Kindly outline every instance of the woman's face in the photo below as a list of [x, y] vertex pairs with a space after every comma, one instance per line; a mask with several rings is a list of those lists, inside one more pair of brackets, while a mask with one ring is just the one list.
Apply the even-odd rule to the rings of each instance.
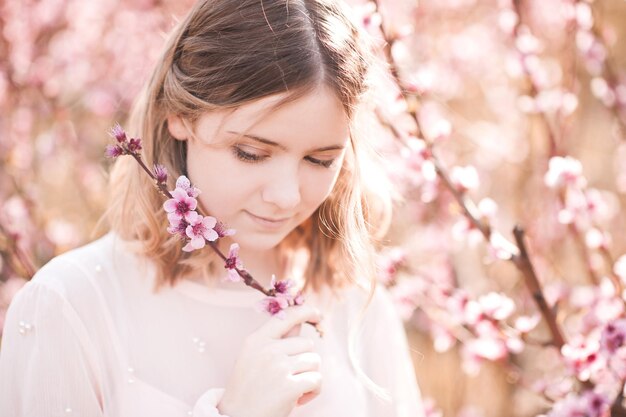
[[188, 175], [193, 185], [201, 190], [200, 201], [209, 214], [236, 230], [235, 241], [247, 250], [266, 250], [275, 247], [295, 228], [309, 217], [329, 195], [336, 181], [343, 159], [349, 136], [349, 122], [340, 102], [332, 90], [324, 86], [273, 110], [269, 109], [284, 95], [271, 96], [242, 106], [234, 111], [223, 111], [207, 113], [196, 122], [193, 135], [188, 133]]

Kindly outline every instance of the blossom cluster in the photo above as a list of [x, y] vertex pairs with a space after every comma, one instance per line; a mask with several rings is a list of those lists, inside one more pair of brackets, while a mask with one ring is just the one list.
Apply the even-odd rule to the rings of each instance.
[[283, 280], [277, 280], [273, 274], [270, 285], [271, 291], [274, 295], [264, 298], [257, 307], [261, 311], [266, 311], [279, 318], [284, 318], [285, 315], [284, 310], [290, 306], [301, 305], [304, 303], [304, 297], [300, 291], [293, 293], [294, 281], [289, 279]]
[[106, 157], [115, 158], [122, 155], [137, 155], [142, 148], [141, 141], [139, 138], [129, 138], [123, 128], [117, 123], [109, 132], [112, 137], [117, 141], [117, 144], [111, 145], [107, 145], [105, 152]]
[[[180, 176], [176, 182], [176, 187], [171, 193], [172, 197], [163, 203], [163, 207], [167, 214], [169, 225], [167, 229], [170, 234], [176, 235], [188, 242], [183, 248], [183, 251], [189, 252], [203, 248], [207, 242], [214, 242], [220, 237], [232, 234], [232, 230], [225, 231], [224, 228], [217, 227], [217, 220], [211, 216], [201, 216], [196, 210], [198, 203], [196, 197], [201, 193], [198, 189], [192, 186], [188, 178], [184, 176]], [[221, 236], [217, 231], [221, 231]]]

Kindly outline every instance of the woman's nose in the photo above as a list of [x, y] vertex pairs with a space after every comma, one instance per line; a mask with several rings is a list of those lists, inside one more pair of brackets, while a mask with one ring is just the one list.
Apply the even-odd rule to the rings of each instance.
[[291, 171], [286, 169], [282, 169], [273, 176], [273, 180], [265, 185], [262, 197], [265, 202], [273, 204], [284, 210], [290, 210], [295, 208], [301, 202], [300, 183], [297, 170]]

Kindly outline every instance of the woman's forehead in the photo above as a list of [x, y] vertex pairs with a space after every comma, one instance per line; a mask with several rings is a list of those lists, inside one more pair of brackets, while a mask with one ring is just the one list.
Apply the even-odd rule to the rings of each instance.
[[220, 137], [227, 134], [231, 136], [239, 134], [244, 135], [249, 134], [288, 146], [291, 142], [302, 143], [312, 142], [320, 147], [336, 145], [348, 139], [349, 131], [349, 120], [338, 97], [330, 88], [320, 87], [292, 100], [284, 102], [289, 97], [289, 93], [282, 93], [260, 99], [233, 109], [208, 112], [200, 118], [197, 125], [197, 133], [204, 139]]

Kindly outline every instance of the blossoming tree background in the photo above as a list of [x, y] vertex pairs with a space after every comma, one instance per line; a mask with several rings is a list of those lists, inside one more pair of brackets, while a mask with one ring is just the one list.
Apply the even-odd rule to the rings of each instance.
[[[379, 0], [375, 2], [353, 1], [355, 17], [370, 35], [382, 65], [376, 72], [371, 117], [361, 122], [384, 161], [403, 199], [397, 203], [394, 225], [380, 259], [380, 281], [389, 288], [406, 323], [418, 376], [431, 416], [626, 416], [623, 404], [626, 375], [626, 217], [621, 213], [626, 191], [626, 9], [625, 0]], [[0, 321], [13, 295], [36, 270], [53, 256], [94, 239], [94, 227], [105, 206], [108, 162], [103, 156], [107, 129], [116, 121], [124, 121], [134, 97], [152, 65], [173, 22], [188, 9], [193, 1], [151, 0], [5, 0], [0, 5]]]

